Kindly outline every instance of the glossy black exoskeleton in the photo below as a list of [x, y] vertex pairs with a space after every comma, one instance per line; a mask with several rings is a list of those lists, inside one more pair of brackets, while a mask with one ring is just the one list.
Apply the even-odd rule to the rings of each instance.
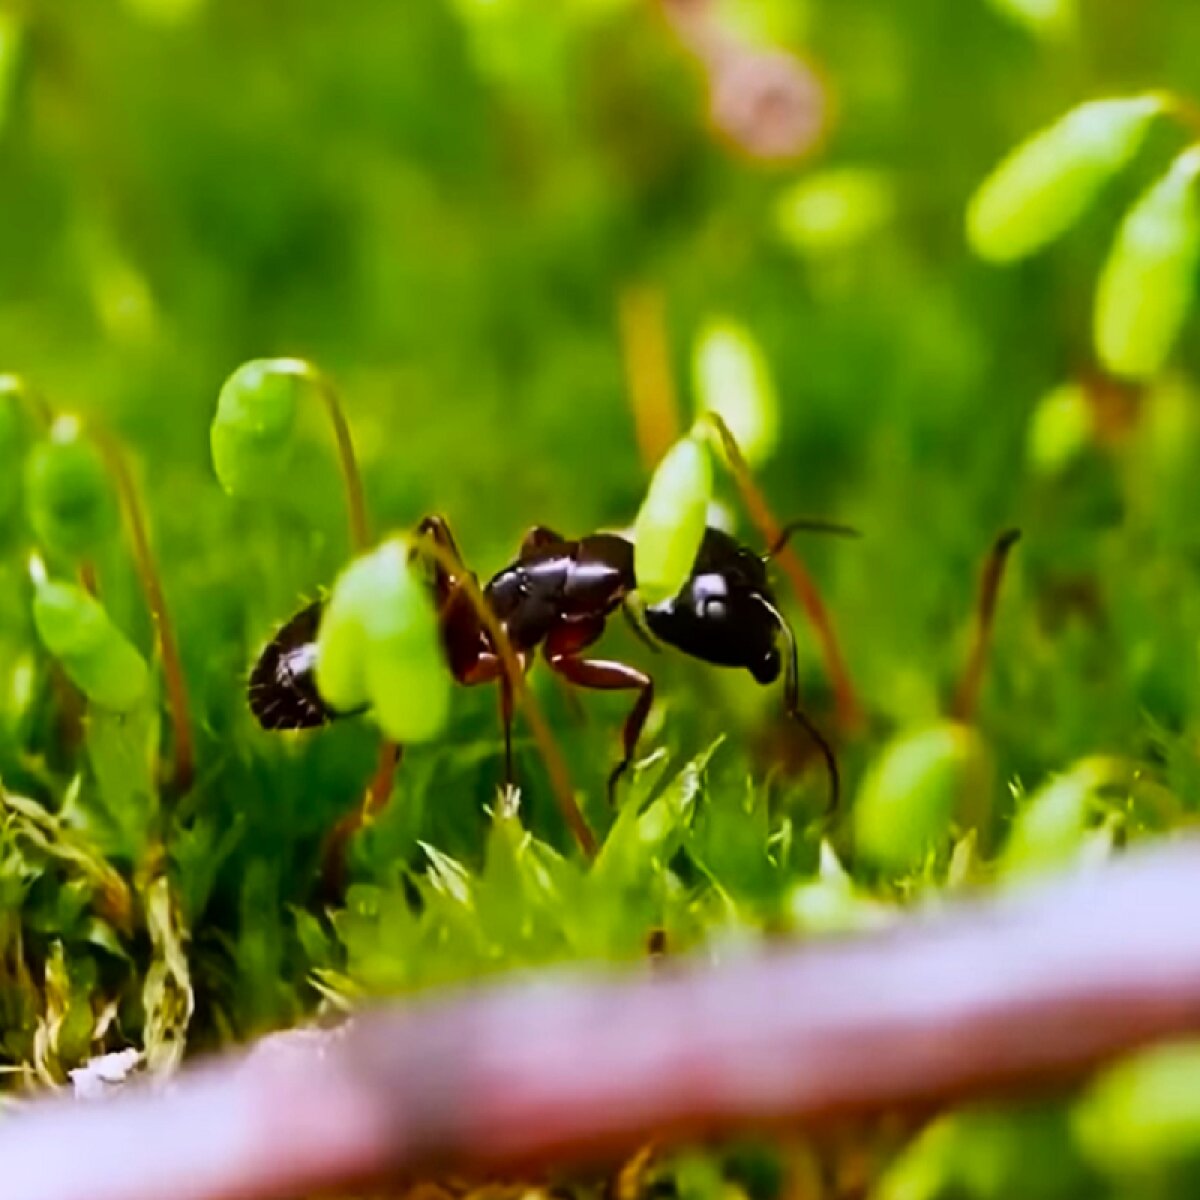
[[[539, 647], [549, 668], [575, 687], [599, 690], [626, 690], [638, 693], [622, 730], [623, 756], [608, 778], [610, 793], [631, 762], [653, 700], [654, 685], [649, 675], [623, 662], [582, 656], [603, 634], [608, 618], [628, 603], [636, 588], [633, 543], [618, 534], [595, 534], [572, 540], [539, 526], [525, 536], [516, 560], [495, 574], [483, 588], [484, 601], [503, 626], [523, 671], [528, 669]], [[802, 725], [819, 749], [829, 772], [832, 804], [837, 804], [838, 776], [835, 758], [826, 741], [799, 709], [795, 640], [777, 605], [768, 580], [766, 560], [720, 530], [708, 527], [690, 577], [677, 596], [643, 609], [643, 622], [656, 639], [715, 666], [746, 669], [759, 684], [770, 684], [785, 673], [785, 703], [788, 715]], [[437, 541], [457, 570], [431, 559], [428, 570], [449, 669], [460, 684], [499, 683], [505, 740], [506, 778], [512, 781], [512, 693], [501, 661], [463, 585], [468, 576], [446, 521], [430, 516], [419, 525], [418, 535]], [[315, 685], [315, 642], [322, 606], [316, 601], [287, 623], [263, 652], [250, 677], [250, 709], [266, 729], [314, 728], [340, 716], [321, 700]], [[795, 526], [840, 531], [840, 527], [800, 523]]]

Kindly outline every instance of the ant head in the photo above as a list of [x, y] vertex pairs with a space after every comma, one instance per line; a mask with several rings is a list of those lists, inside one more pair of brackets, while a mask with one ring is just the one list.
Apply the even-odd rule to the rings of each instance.
[[778, 642], [784, 625], [770, 592], [763, 560], [723, 532], [710, 528], [706, 533], [692, 576], [675, 597], [645, 609], [646, 624], [657, 638], [690, 655], [715, 665], [744, 668], [762, 685], [778, 679], [784, 665]]

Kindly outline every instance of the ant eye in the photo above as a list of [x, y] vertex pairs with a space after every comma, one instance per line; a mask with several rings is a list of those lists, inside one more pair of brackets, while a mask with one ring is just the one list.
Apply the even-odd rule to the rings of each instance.
[[725, 620], [728, 612], [727, 603], [721, 598], [709, 598], [704, 600], [701, 606], [701, 615], [703, 619], [716, 622]]

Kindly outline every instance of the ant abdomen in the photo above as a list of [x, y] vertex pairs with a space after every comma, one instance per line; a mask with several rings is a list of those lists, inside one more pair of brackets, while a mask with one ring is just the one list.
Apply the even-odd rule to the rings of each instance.
[[315, 678], [317, 634], [324, 606], [318, 599], [305, 607], [280, 628], [259, 657], [250, 675], [247, 692], [250, 710], [263, 729], [275, 731], [308, 729], [322, 726], [340, 715], [323, 702], [317, 690]]

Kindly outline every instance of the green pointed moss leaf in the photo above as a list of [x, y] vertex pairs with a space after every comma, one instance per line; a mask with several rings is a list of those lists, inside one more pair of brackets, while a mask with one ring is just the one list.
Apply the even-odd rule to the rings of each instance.
[[946, 722], [894, 738], [869, 770], [860, 789], [854, 811], [855, 829], [859, 851], [868, 859], [887, 870], [901, 872], [919, 867], [929, 853], [946, 844], [955, 816], [968, 806], [976, 809], [986, 797], [985, 753], [977, 734], [967, 726]]
[[158, 809], [157, 771], [160, 747], [160, 723], [157, 707], [145, 701], [126, 711], [114, 711], [94, 705], [86, 720], [85, 737], [94, 786], [80, 790], [77, 803], [63, 809], [76, 827], [86, 834], [90, 842], [110, 857], [129, 863], [140, 862], [149, 840], [155, 832]]
[[425, 581], [409, 562], [407, 546], [399, 541], [390, 541], [352, 563], [335, 584], [318, 632], [316, 679], [321, 695], [336, 709], [372, 704], [378, 724], [391, 739], [404, 743], [422, 741], [435, 737], [443, 729], [449, 706], [451, 678], [443, 657], [437, 616]]
[[86, 437], [79, 421], [71, 416], [56, 421], [48, 438], [35, 445], [25, 463], [24, 485], [29, 518], [39, 543], [52, 554], [78, 559], [94, 552], [107, 541], [115, 529], [117, 512], [115, 500], [102, 456], [92, 441]]
[[656, 469], [635, 523], [635, 574], [640, 592], [647, 603], [657, 603], [677, 594], [689, 577], [704, 535], [713, 484], [711, 455], [706, 445], [697, 438], [684, 437], [670, 449]]
[[1107, 1172], [1118, 1174], [1185, 1160], [1194, 1161], [1200, 1154], [1200, 1040], [1155, 1047], [1118, 1063], [1097, 1078], [1075, 1109], [1073, 1127], [1078, 1141], [1088, 1158]]
[[1000, 860], [1002, 874], [1016, 876], [1064, 867], [1076, 858], [1082, 849], [1088, 825], [1089, 812], [1097, 790], [1114, 777], [1114, 768], [1103, 759], [1090, 759], [1079, 764], [1070, 771], [1052, 780], [1026, 801], [1018, 811]]
[[1200, 266], [1200, 198], [1196, 193], [1196, 178], [1200, 170], [1200, 148], [1194, 148], [1178, 158], [1169, 172], [1145, 193], [1123, 220], [1100, 277], [1095, 310], [1095, 337], [1100, 358], [1112, 373], [1139, 379], [1153, 375], [1161, 368], [1177, 339], [1193, 298], [1196, 274]]
[[33, 605], [34, 621], [39, 637], [49, 652], [59, 661], [67, 675], [93, 704], [119, 712], [132, 710], [146, 697], [150, 680], [148, 667], [142, 656], [110, 619], [100, 604], [80, 587], [65, 583], [39, 582], [36, 587]]
[[303, 361], [288, 359], [253, 360], [239, 367], [228, 379], [219, 393], [217, 409], [209, 434], [214, 470], [225, 492], [234, 496], [264, 497], [278, 490], [291, 464], [297, 415], [303, 394], [313, 387], [310, 370]]
[[970, 201], [967, 216], [967, 237], [976, 254], [998, 263], [1026, 257], [1060, 236], [1076, 222], [1106, 182], [1136, 153], [1152, 118], [1164, 109], [1164, 99], [1153, 94], [1128, 98], [1092, 101], [1081, 105], [1015, 148], [982, 184]]
[[750, 465], [760, 465], [775, 448], [778, 438], [778, 398], [767, 362], [755, 339], [741, 324], [726, 318], [715, 318], [706, 324], [696, 342], [693, 359], [694, 386], [700, 412], [711, 411], [721, 416], [732, 433]]

